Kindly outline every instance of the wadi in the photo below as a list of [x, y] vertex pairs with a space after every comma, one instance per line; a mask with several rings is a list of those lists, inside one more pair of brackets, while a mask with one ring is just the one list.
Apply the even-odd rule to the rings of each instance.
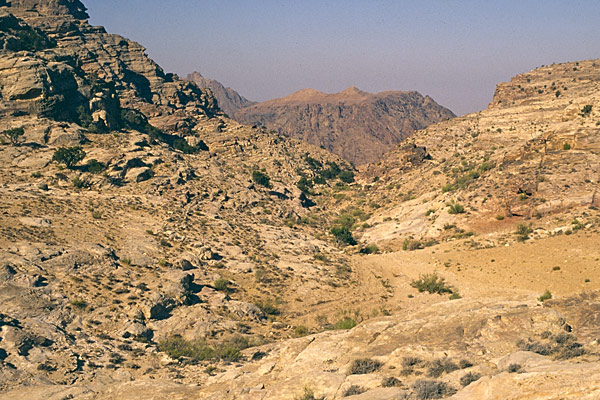
[[375, 399], [597, 399], [600, 389], [600, 60], [585, 60], [541, 66], [499, 84], [487, 108], [461, 117], [417, 91], [368, 93], [353, 87], [334, 95], [307, 89], [284, 98], [256, 103], [195, 73], [185, 80], [160, 68], [138, 43], [89, 24], [86, 7], [78, 0], [0, 0], [0, 399]]

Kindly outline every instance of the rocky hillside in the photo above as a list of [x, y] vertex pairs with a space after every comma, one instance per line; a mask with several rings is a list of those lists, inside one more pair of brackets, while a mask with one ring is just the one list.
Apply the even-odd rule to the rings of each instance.
[[372, 94], [361, 91], [353, 86], [342, 92], [333, 94], [327, 94], [311, 89], [302, 90], [284, 98], [267, 101], [239, 110], [235, 114], [235, 119], [242, 123], [264, 126], [281, 134], [300, 139], [330, 151], [357, 165], [378, 161], [382, 155], [417, 130], [422, 129], [433, 123], [454, 117], [451, 111], [441, 106], [428, 96], [424, 97], [417, 92], [403, 92], [391, 91]]
[[[370, 240], [405, 238], [411, 235], [422, 238], [434, 238], [455, 231], [443, 229], [446, 224], [453, 225], [468, 232], [483, 233], [515, 226], [519, 223], [530, 224], [534, 234], [549, 235], [553, 230], [536, 221], [550, 219], [567, 211], [593, 213], [599, 205], [600, 159], [599, 125], [600, 61], [593, 60], [542, 67], [514, 78], [508, 83], [499, 84], [489, 109], [432, 126], [418, 133], [379, 163], [365, 167], [364, 178], [375, 203], [388, 205], [379, 218], [377, 225], [364, 234]], [[455, 213], [449, 214], [448, 203], [461, 205]]]
[[211, 93], [161, 70], [136, 43], [87, 24], [85, 6], [76, 0], [0, 1], [0, 397], [6, 399], [366, 399], [591, 399], [600, 397], [599, 295], [600, 221], [598, 198], [599, 145], [598, 60], [543, 67], [500, 85], [489, 110], [436, 124], [414, 134], [381, 161], [355, 170], [335, 155], [305, 142], [233, 121], [223, 114]]
[[210, 89], [214, 97], [217, 99], [219, 108], [232, 117], [236, 112], [238, 110], [255, 104], [256, 103], [247, 99], [231, 88], [223, 86], [220, 82], [203, 77], [199, 72], [194, 72], [189, 74], [186, 79], [195, 83], [199, 87], [205, 89]]

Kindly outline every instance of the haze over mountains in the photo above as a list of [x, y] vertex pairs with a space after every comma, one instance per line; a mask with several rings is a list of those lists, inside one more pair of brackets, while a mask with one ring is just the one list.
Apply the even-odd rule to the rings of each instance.
[[[441, 117], [447, 110], [415, 92], [369, 94], [354, 88], [330, 96], [310, 89], [271, 102], [283, 110], [307, 110], [313, 122], [291, 119], [306, 129], [352, 119], [362, 121], [418, 110], [422, 118], [436, 116], [442, 121], [413, 132], [375, 162], [357, 168], [328, 150], [265, 128], [242, 124], [226, 116], [213, 93], [163, 70], [146, 55], [142, 45], [88, 24], [85, 7], [79, 0], [18, 0], [0, 2], [0, 400], [65, 399], [329, 399], [478, 399], [599, 399], [600, 393], [600, 59], [544, 66], [499, 84], [488, 109], [458, 118]], [[368, 141], [350, 131], [366, 152]], [[234, 106], [245, 101], [226, 91]]]
[[244, 124], [264, 126], [281, 134], [302, 140], [330, 151], [357, 165], [378, 161], [382, 155], [417, 130], [422, 129], [432, 124], [455, 116], [451, 111], [439, 105], [428, 96], [424, 97], [417, 92], [389, 91], [373, 94], [362, 91], [355, 87], [350, 87], [340, 93], [328, 94], [312, 89], [301, 90], [286, 97], [258, 103], [250, 102], [231, 89], [226, 89], [216, 81], [204, 79], [199, 73], [194, 73], [187, 78], [202, 87], [211, 89], [221, 106], [231, 117]]

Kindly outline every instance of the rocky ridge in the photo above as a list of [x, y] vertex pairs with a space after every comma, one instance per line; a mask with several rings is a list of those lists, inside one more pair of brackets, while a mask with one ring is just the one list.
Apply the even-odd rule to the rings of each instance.
[[406, 92], [390, 91], [374, 94], [366, 93], [353, 86], [339, 93], [327, 94], [311, 89], [302, 90], [283, 98], [266, 101], [236, 111], [233, 118], [242, 123], [264, 126], [281, 134], [300, 139], [330, 151], [357, 165], [378, 161], [384, 153], [416, 131], [436, 122], [455, 117], [451, 111], [439, 105], [429, 96], [424, 97], [417, 92]]
[[250, 106], [256, 103], [247, 99], [231, 88], [223, 86], [221, 83], [215, 80], [203, 77], [199, 72], [193, 72], [187, 76], [186, 80], [194, 82], [199, 88], [210, 89], [213, 95], [217, 100], [220, 109], [230, 116], [233, 116], [237, 110]]

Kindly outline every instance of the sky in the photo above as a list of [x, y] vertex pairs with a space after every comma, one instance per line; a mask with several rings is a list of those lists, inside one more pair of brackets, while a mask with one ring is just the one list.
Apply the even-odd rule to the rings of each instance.
[[497, 83], [507, 81], [514, 75], [548, 64], [596, 58], [600, 58], [600, 0], [590, 0], [293, 0], [83, 0], [91, 17], [90, 24], [105, 26], [108, 32], [122, 35], [143, 44], [149, 56], [168, 72], [174, 72], [183, 77], [194, 71], [234, 89], [250, 100], [261, 101], [285, 96], [308, 87], [333, 94], [353, 85], [369, 93], [390, 90], [417, 90], [460, 115], [485, 109], [491, 100]]

